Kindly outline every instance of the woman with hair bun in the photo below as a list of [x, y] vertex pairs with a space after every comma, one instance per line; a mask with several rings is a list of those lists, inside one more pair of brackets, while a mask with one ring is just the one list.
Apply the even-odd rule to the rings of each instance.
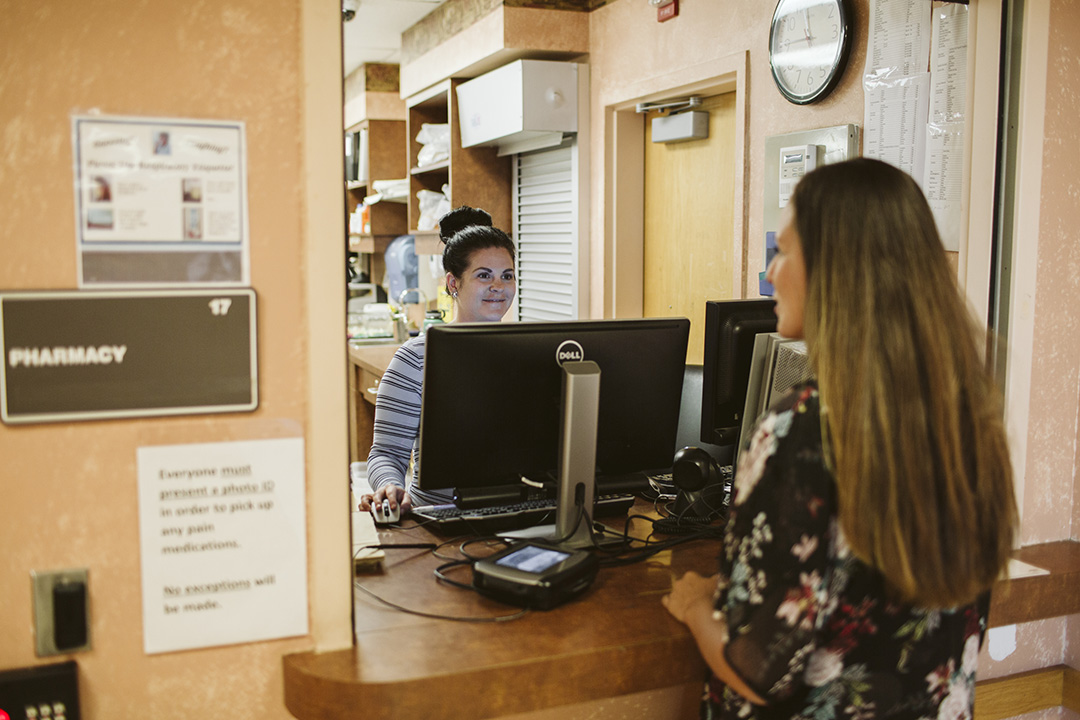
[[[365, 511], [387, 499], [392, 507], [406, 511], [414, 505], [442, 504], [452, 502], [452, 491], [423, 491], [416, 486], [419, 430], [425, 345], [425, 338], [422, 334], [406, 341], [396, 352], [380, 382], [376, 401], [373, 442], [368, 459], [368, 481], [375, 494], [361, 497], [360, 508]], [[462, 206], [444, 215], [439, 222], [440, 236], [444, 244], [443, 255], [446, 289], [453, 299], [455, 308], [453, 323], [499, 322], [509, 309], [516, 294], [515, 245], [503, 231], [493, 227], [490, 215], [483, 210]], [[414, 463], [412, 479], [406, 480], [410, 460]]]
[[927, 202], [912, 177], [880, 161], [862, 158], [820, 167], [800, 180], [785, 213], [767, 278], [774, 285], [779, 334], [805, 340], [814, 378], [768, 410], [742, 445], [718, 575], [708, 578], [688, 572], [662, 601], [673, 617], [687, 625], [712, 672], [702, 704], [703, 718], [971, 718], [979, 649], [986, 628], [990, 589], [1009, 561], [1017, 519], [1011, 468], [999, 397], [985, 359], [985, 334], [972, 319], [959, 292]]

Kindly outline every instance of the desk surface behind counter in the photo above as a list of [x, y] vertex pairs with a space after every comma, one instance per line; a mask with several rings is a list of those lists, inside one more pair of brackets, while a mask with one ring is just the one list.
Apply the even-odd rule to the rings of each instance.
[[399, 345], [395, 343], [379, 343], [367, 345], [355, 345], [351, 343], [348, 346], [348, 413], [350, 462], [365, 461], [371, 448], [374, 419], [374, 408], [378, 385], [383, 375]]
[[396, 343], [381, 343], [366, 345], [358, 345], [349, 343], [348, 348], [348, 355], [351, 363], [380, 377], [392, 359], [394, 354], [400, 345]]
[[[489, 619], [514, 615], [517, 609], [435, 580], [433, 570], [445, 561], [422, 549], [388, 549], [383, 573], [356, 576], [355, 615], [356, 646], [348, 651], [291, 654], [284, 658], [286, 707], [298, 718], [404, 718], [408, 717], [491, 718], [692, 683], [679, 702], [683, 709], [671, 717], [694, 717], [706, 669], [686, 628], [669, 616], [659, 601], [674, 579], [689, 570], [706, 571], [717, 566], [719, 540], [700, 540], [668, 549], [640, 563], [602, 568], [592, 586], [582, 597], [549, 611], [532, 611], [517, 619], [495, 622], [456, 621], [406, 614], [372, 597], [432, 615]], [[425, 529], [379, 531], [383, 545], [423, 542], [433, 538]], [[472, 581], [468, 565], [447, 571], [448, 577], [466, 583]], [[456, 542], [439, 551], [460, 558]], [[490, 554], [476, 545], [465, 550], [480, 555]]]

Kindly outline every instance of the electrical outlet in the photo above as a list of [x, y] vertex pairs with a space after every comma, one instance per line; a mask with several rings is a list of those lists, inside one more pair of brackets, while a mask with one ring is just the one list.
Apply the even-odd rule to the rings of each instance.
[[57, 571], [31, 571], [34, 606], [36, 648], [37, 656], [42, 657], [77, 652], [90, 649], [88, 601], [88, 571], [82, 568]]

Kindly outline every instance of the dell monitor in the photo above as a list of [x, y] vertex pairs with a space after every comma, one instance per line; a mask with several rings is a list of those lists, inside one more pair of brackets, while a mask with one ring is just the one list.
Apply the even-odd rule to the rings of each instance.
[[479, 496], [505, 486], [518, 486], [523, 481], [557, 485], [559, 480], [560, 430], [563, 425], [564, 362], [595, 363], [600, 373], [595, 434], [595, 476], [601, 484], [606, 476], [670, 471], [677, 431], [689, 325], [686, 318], [556, 322], [500, 323], [431, 326], [427, 333], [419, 444], [419, 485], [423, 490], [455, 488], [458, 500], [472, 492]]
[[706, 311], [701, 424], [701, 441], [715, 445], [732, 447], [738, 443], [743, 420], [756, 336], [760, 333], [770, 333], [776, 330], [775, 303], [771, 298], [759, 299], [710, 301], [706, 303]]

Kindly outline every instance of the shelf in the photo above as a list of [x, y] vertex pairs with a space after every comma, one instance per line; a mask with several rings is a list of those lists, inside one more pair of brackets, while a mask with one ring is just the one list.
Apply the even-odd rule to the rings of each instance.
[[[367, 156], [368, 178], [346, 182], [346, 212], [351, 215], [366, 196], [373, 194], [374, 182], [386, 180], [401, 180], [407, 178], [407, 162], [406, 125], [405, 121], [383, 120], [366, 120], [356, 127], [368, 133]], [[407, 227], [407, 206], [405, 202], [400, 203], [385, 201], [372, 205], [370, 235], [403, 235]], [[351, 249], [355, 242], [351, 237], [349, 243]]]
[[447, 159], [436, 163], [422, 167], [414, 167], [410, 169], [410, 175], [418, 175], [426, 173], [431, 173], [439, 171], [449, 171], [450, 161]]
[[399, 236], [395, 234], [382, 234], [378, 235], [366, 234], [349, 234], [348, 241], [348, 249], [353, 252], [373, 254], [374, 253], [380, 254], [384, 253], [389, 243]]
[[428, 230], [424, 231], [416, 230], [410, 230], [408, 233], [414, 236], [414, 252], [418, 255], [442, 255], [442, 243], [438, 230]]
[[[453, 78], [407, 99], [407, 137], [410, 190], [408, 221], [410, 227], [415, 227], [419, 219], [419, 206], [417, 194], [420, 190], [442, 191], [444, 185], [449, 185], [447, 195], [452, 208], [465, 205], [485, 210], [490, 214], [495, 227], [510, 229], [512, 217], [511, 208], [512, 177], [510, 156], [498, 157], [496, 148], [486, 147], [463, 148], [461, 144], [460, 123], [455, 90], [464, 80]], [[427, 123], [448, 125], [450, 132], [449, 159], [422, 167], [416, 165], [422, 145], [415, 140], [420, 128]], [[437, 238], [425, 243], [418, 237], [417, 254], [441, 254]]]

